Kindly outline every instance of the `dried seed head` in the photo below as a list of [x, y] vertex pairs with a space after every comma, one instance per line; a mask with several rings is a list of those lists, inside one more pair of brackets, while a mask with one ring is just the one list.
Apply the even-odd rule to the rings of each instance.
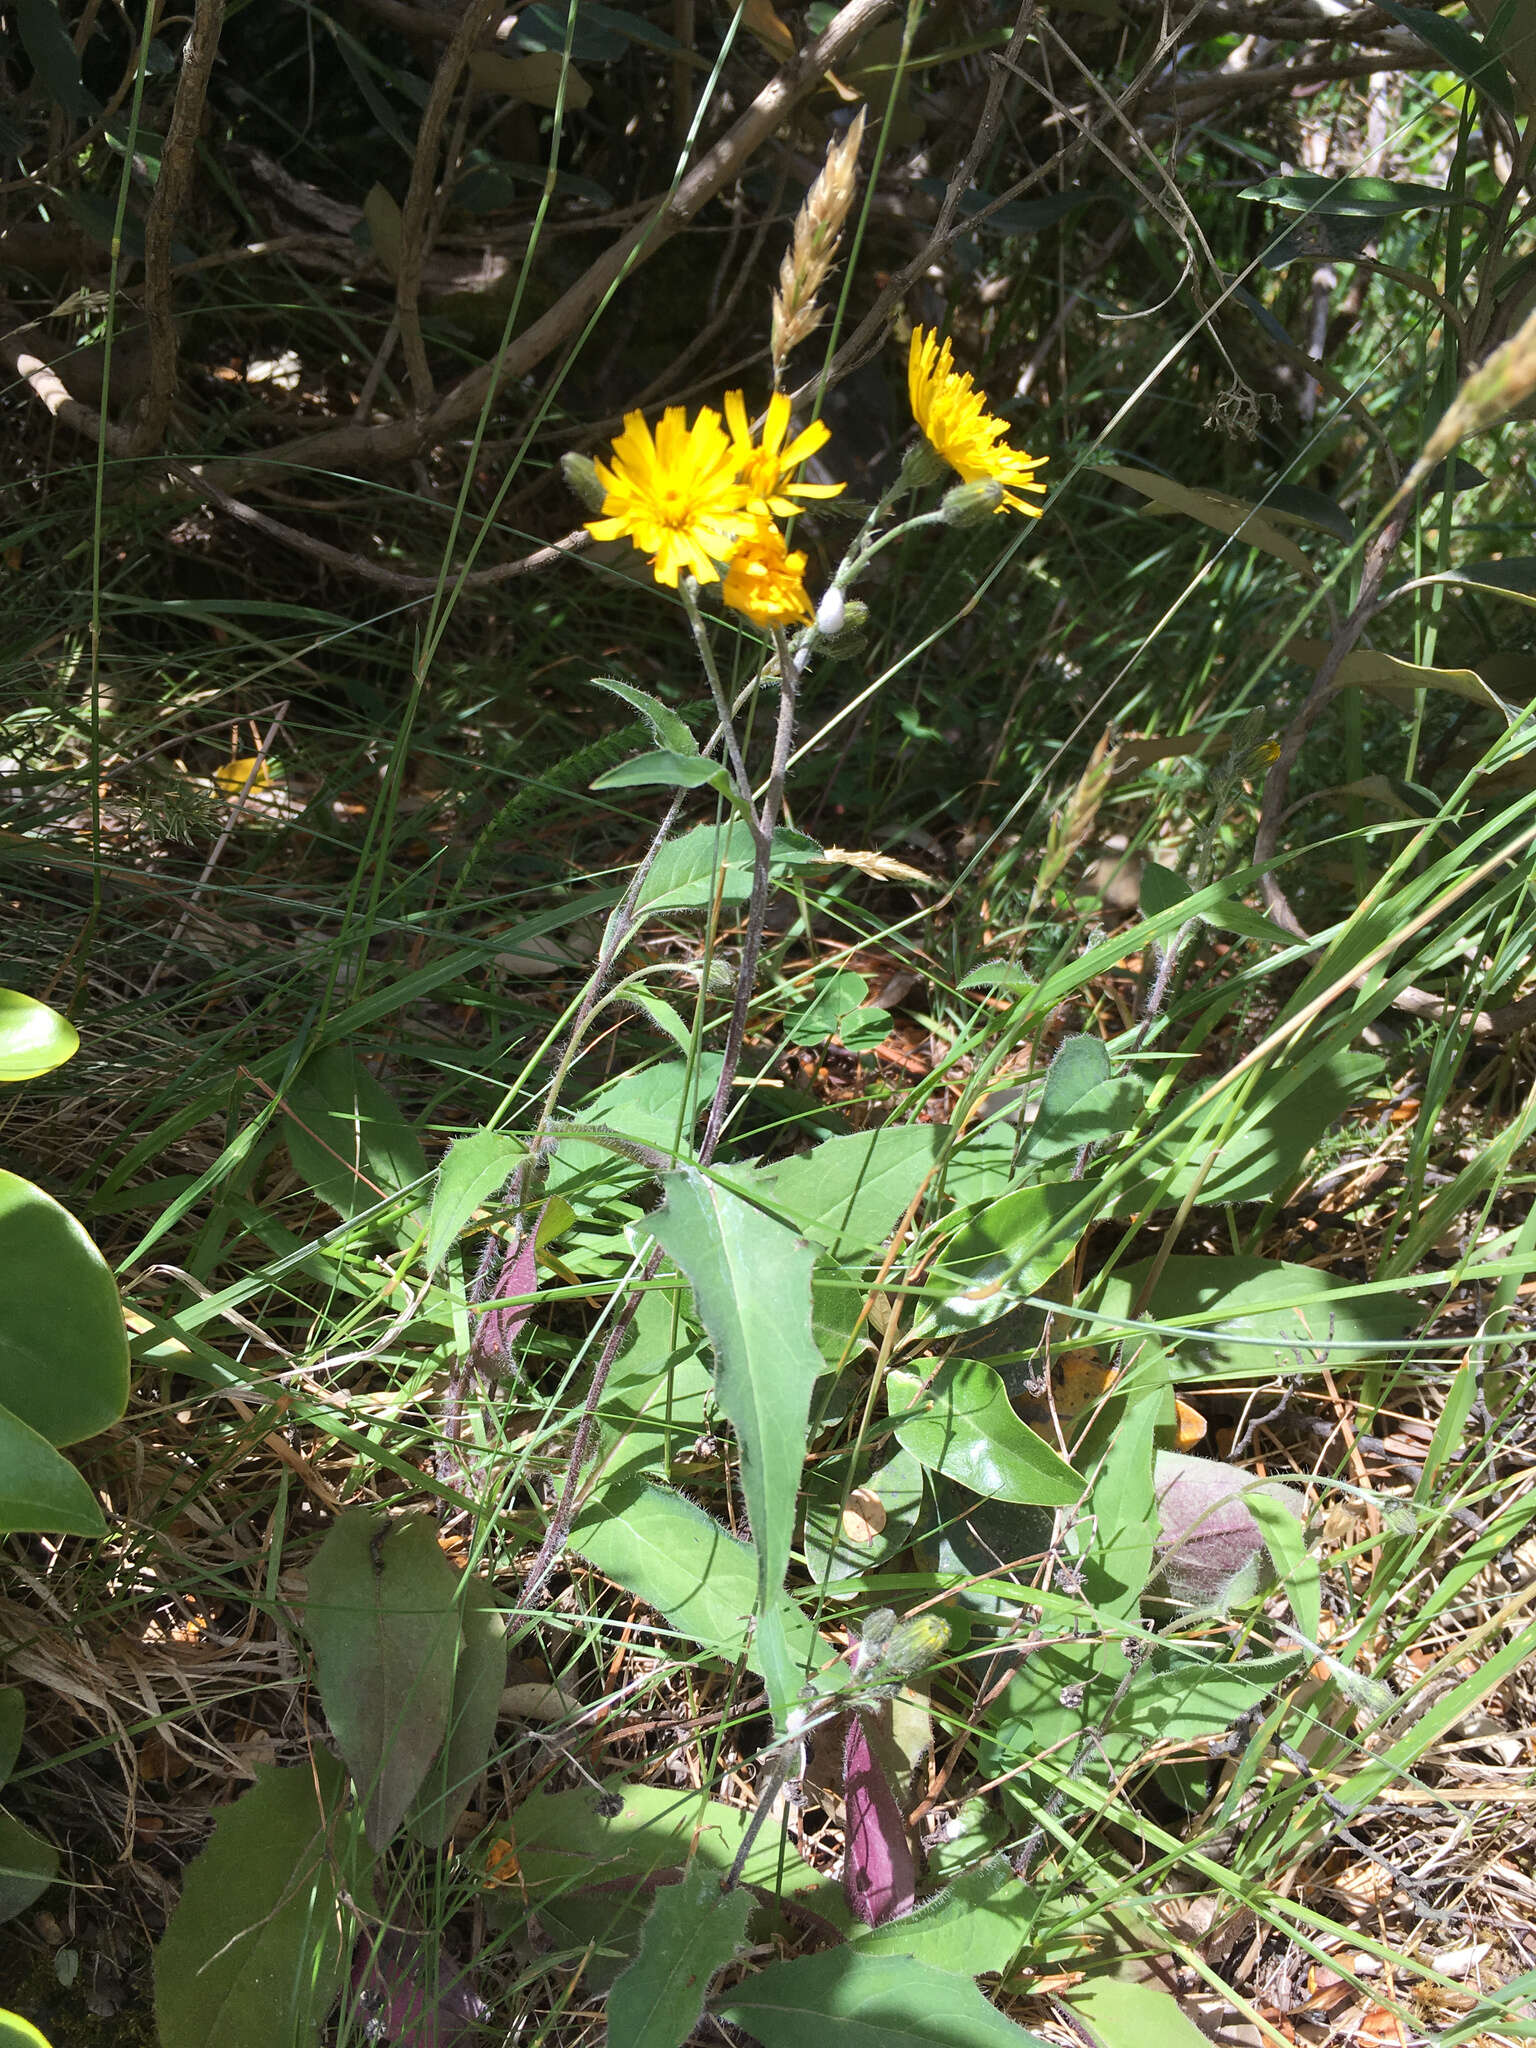
[[856, 165], [867, 113], [862, 106], [844, 137], [830, 144], [823, 167], [811, 186], [795, 220], [791, 244], [783, 260], [772, 302], [771, 357], [775, 386], [780, 382], [783, 364], [791, 350], [814, 331], [823, 314], [816, 298], [829, 272], [856, 190]]

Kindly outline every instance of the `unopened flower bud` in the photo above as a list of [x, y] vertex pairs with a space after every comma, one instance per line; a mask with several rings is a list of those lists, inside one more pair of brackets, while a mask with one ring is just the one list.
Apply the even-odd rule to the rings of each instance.
[[941, 512], [945, 525], [962, 529], [983, 524], [1001, 508], [1005, 489], [996, 479], [988, 477], [956, 486], [946, 493], [941, 503]]
[[595, 512], [601, 510], [606, 496], [606, 490], [599, 476], [595, 462], [588, 456], [575, 452], [568, 452], [562, 456], [560, 465], [567, 486], [587, 509]]
[[839, 661], [857, 658], [866, 649], [869, 608], [863, 601], [851, 599], [844, 602], [842, 625], [836, 632], [826, 633], [819, 651], [828, 659]]
[[898, 489], [917, 490], [936, 482], [948, 472], [948, 466], [926, 439], [922, 439], [907, 453], [898, 477]]
[[843, 592], [834, 584], [824, 594], [817, 608], [816, 623], [819, 633], [826, 638], [833, 638], [844, 629], [846, 614], [846, 605]]

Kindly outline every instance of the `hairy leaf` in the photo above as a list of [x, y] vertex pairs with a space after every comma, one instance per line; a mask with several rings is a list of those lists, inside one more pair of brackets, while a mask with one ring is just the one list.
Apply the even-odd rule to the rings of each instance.
[[970, 1979], [903, 1956], [867, 1956], [856, 1946], [848, 1946], [774, 1965], [734, 1989], [719, 2009], [721, 2018], [746, 2029], [767, 2048], [803, 2048], [810, 2039], [820, 2048], [1021, 2048], [1022, 2043], [1039, 2041], [993, 2007]]
[[742, 1947], [753, 1899], [743, 1888], [723, 1893], [719, 1877], [695, 1865], [677, 1884], [660, 1887], [644, 1924], [639, 1955], [612, 1985], [607, 2006], [607, 2040], [610, 2048], [681, 2048], [699, 2023], [712, 1978]]
[[311, 1189], [348, 1221], [426, 1177], [427, 1166], [420, 1142], [392, 1099], [360, 1059], [344, 1047], [332, 1045], [310, 1059], [290, 1087], [286, 1099], [285, 1137], [294, 1169]]

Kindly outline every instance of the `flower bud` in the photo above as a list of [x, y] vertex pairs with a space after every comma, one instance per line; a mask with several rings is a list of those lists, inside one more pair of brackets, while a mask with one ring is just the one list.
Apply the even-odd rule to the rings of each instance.
[[898, 490], [919, 490], [939, 480], [948, 472], [948, 466], [926, 439], [922, 439], [906, 454], [898, 478]]
[[856, 598], [844, 601], [842, 625], [835, 633], [823, 628], [825, 636], [820, 651], [825, 657], [835, 661], [854, 659], [863, 653], [867, 644], [867, 630], [870, 616], [868, 605]]
[[961, 529], [982, 525], [1002, 507], [1005, 489], [996, 479], [988, 477], [953, 487], [941, 500], [941, 512], [945, 525]]
[[833, 638], [845, 628], [846, 606], [843, 592], [834, 584], [824, 594], [817, 608], [816, 619], [817, 628], [822, 637]]
[[568, 452], [561, 457], [560, 467], [568, 488], [589, 511], [600, 511], [606, 496], [606, 490], [599, 476], [595, 462], [588, 456], [575, 452]]

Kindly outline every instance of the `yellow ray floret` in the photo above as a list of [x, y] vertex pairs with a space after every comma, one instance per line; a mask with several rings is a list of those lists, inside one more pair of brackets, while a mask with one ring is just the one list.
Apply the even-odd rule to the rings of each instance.
[[714, 408], [703, 408], [689, 427], [683, 407], [670, 407], [658, 423], [654, 437], [640, 412], [626, 414], [623, 432], [614, 440], [612, 464], [594, 464], [605, 493], [599, 518], [588, 523], [588, 530], [599, 540], [627, 538], [649, 558], [657, 583], [675, 588], [684, 570], [703, 585], [718, 580], [718, 563], [729, 560], [739, 537], [752, 523], [747, 509], [752, 493], [740, 478], [740, 457]]
[[786, 627], [796, 622], [810, 620], [815, 616], [804, 586], [805, 553], [787, 550], [783, 536], [773, 522], [760, 519], [738, 546], [730, 565], [722, 593], [725, 603], [763, 628]]
[[909, 396], [915, 420], [936, 453], [968, 483], [991, 478], [1005, 488], [999, 511], [1007, 507], [1038, 517], [1041, 509], [1018, 495], [1023, 490], [1044, 496], [1045, 486], [1034, 480], [1034, 472], [1045, 460], [1007, 446], [1008, 423], [987, 412], [984, 395], [975, 390], [971, 375], [955, 369], [951, 344], [918, 327], [913, 331], [909, 361]]
[[815, 421], [784, 446], [791, 417], [791, 401], [783, 392], [774, 392], [769, 401], [760, 444], [754, 443], [743, 392], [737, 390], [724, 395], [726, 419], [741, 468], [742, 480], [752, 494], [752, 512], [761, 517], [791, 518], [799, 508], [792, 500], [833, 498], [846, 488], [843, 483], [823, 484], [787, 481], [793, 472], [828, 442], [830, 433], [823, 421]]

